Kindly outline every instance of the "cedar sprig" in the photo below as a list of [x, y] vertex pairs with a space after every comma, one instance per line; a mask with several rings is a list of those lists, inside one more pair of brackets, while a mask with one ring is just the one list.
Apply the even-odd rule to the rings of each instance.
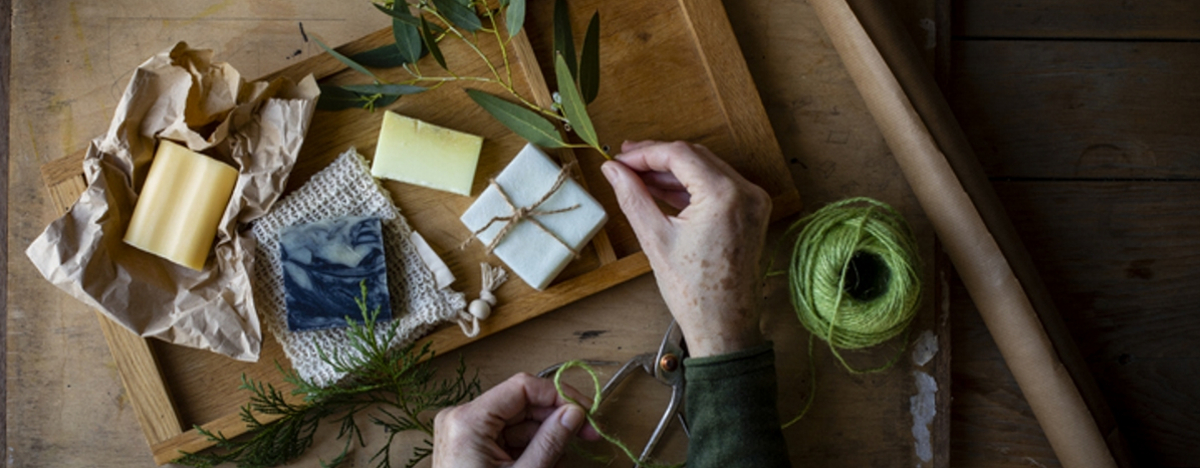
[[[467, 402], [482, 392], [477, 374], [469, 375], [461, 356], [454, 377], [437, 380], [436, 369], [428, 363], [435, 355], [428, 344], [391, 347], [399, 333], [399, 321], [393, 321], [380, 330], [378, 306], [370, 310], [366, 302], [367, 292], [363, 282], [361, 298], [356, 298], [362, 321], [347, 319], [349, 351], [319, 352], [321, 359], [346, 377], [339, 384], [323, 387], [277, 365], [285, 382], [293, 386], [291, 396], [303, 396], [299, 403], [271, 384], [256, 381], [243, 375], [238, 389], [251, 392], [249, 402], [241, 408], [241, 417], [249, 431], [233, 439], [197, 426], [197, 431], [214, 443], [213, 449], [203, 453], [186, 453], [174, 463], [199, 467], [210, 467], [230, 462], [244, 468], [273, 467], [294, 460], [311, 448], [315, 434], [322, 423], [338, 424], [338, 439], [343, 441], [342, 450], [321, 466], [343, 466], [354, 446], [366, 447], [359, 420], [364, 417], [388, 434], [387, 442], [374, 453], [370, 461], [377, 468], [391, 468], [392, 443], [398, 434], [417, 430], [426, 436], [419, 445], [412, 447], [405, 467], [410, 468], [432, 454], [433, 420], [435, 410]], [[261, 421], [260, 414], [279, 418], [269, 422]]]

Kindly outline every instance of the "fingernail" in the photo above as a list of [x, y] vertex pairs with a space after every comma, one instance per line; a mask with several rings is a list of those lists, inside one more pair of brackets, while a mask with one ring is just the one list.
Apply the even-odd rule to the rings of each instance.
[[576, 405], [572, 404], [567, 404], [560, 417], [560, 424], [565, 427], [571, 430], [575, 430], [581, 427], [585, 416], [583, 409]]
[[616, 180], [619, 176], [616, 169], [613, 165], [617, 163], [611, 161], [607, 161], [601, 165], [602, 172], [606, 178], [611, 184], [615, 184]]

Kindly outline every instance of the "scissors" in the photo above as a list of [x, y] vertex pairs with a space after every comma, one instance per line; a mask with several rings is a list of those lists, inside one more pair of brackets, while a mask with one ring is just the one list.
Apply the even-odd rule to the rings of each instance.
[[[690, 437], [686, 420], [681, 410], [685, 394], [685, 384], [683, 360], [687, 357], [686, 345], [681, 330], [673, 319], [656, 353], [645, 353], [637, 355], [625, 363], [602, 387], [600, 397], [601, 403], [626, 379], [636, 374], [639, 369], [652, 376], [659, 382], [672, 388], [672, 394], [666, 409], [638, 460], [646, 460], [662, 437], [674, 416], [678, 418], [685, 434]], [[550, 377], [565, 363], [559, 363], [545, 369], [538, 373], [539, 377]], [[615, 364], [609, 361], [585, 361], [590, 365]]]

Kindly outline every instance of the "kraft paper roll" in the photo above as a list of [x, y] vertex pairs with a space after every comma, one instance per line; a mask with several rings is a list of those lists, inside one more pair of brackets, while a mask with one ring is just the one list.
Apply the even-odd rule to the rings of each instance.
[[[905, 81], [911, 88], [919, 87], [925, 114], [938, 114], [931, 126], [939, 130], [936, 140], [849, 4], [843, 0], [811, 0], [812, 5], [938, 235], [1061, 463], [1068, 468], [1104, 468], [1131, 465], [1116, 425], [1094, 384], [1045, 290], [993, 191], [931, 79]], [[895, 28], [891, 28], [890, 41], [909, 41]], [[886, 43], [896, 61], [895, 43]], [[1058, 343], [1051, 339], [1048, 329], [1057, 333]], [[916, 66], [905, 69], [910, 79]], [[955, 154], [951, 158], [942, 152], [943, 148]], [[1074, 364], [1074, 373], [1064, 363]]]

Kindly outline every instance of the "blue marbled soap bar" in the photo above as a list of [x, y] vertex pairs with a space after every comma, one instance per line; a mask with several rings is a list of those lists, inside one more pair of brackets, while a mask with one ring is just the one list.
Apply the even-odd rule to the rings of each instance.
[[347, 326], [345, 316], [361, 320], [361, 312], [355, 300], [361, 297], [361, 283], [365, 280], [367, 292], [367, 305], [372, 309], [377, 306], [381, 309], [377, 320], [391, 320], [391, 313], [387, 281], [381, 221], [377, 218], [365, 217], [342, 217], [283, 228], [280, 233], [280, 251], [283, 274], [288, 326], [291, 331], [315, 330]]

